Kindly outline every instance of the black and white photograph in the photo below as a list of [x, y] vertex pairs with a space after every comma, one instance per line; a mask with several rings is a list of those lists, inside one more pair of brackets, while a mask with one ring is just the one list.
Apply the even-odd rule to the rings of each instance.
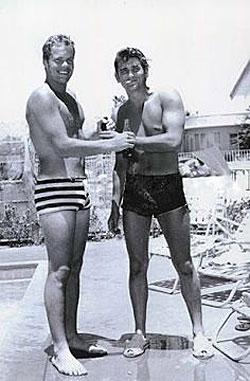
[[67, 380], [106, 381], [250, 381], [250, 20], [250, 1], [244, 0], [0, 0], [1, 61], [0, 162], [0, 381], [60, 381]]

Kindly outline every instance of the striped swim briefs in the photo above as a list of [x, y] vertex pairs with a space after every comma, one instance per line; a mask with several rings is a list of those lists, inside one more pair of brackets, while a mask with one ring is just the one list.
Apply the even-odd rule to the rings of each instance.
[[55, 212], [62, 211], [70, 210], [77, 211], [86, 209], [90, 208], [91, 204], [89, 194], [86, 189], [87, 178], [56, 178], [54, 179], [44, 179], [36, 180], [35, 188], [34, 197], [35, 204], [38, 215]]

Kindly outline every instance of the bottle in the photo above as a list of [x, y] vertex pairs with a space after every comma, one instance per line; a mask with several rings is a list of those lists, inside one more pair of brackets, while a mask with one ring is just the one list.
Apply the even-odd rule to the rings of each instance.
[[[123, 157], [130, 159], [133, 157], [133, 152], [134, 152], [133, 148], [129, 148], [123, 151]], [[131, 131], [130, 126], [130, 120], [128, 119], [124, 119], [124, 126], [123, 131]]]

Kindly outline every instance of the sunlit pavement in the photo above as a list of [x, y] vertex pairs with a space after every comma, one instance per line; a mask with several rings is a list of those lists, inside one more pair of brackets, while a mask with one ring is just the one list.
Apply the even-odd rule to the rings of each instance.
[[[191, 326], [181, 294], [169, 295], [153, 291], [149, 291], [147, 330], [151, 345], [144, 355], [136, 359], [127, 359], [122, 356], [124, 341], [133, 331], [133, 320], [127, 287], [128, 265], [124, 241], [115, 239], [98, 243], [88, 242], [81, 279], [81, 299], [79, 309], [79, 331], [88, 339], [95, 339], [107, 347], [109, 354], [103, 358], [93, 359], [80, 359], [88, 371], [88, 376], [73, 378], [95, 381], [159, 381], [163, 380], [186, 381], [237, 381], [250, 380], [250, 364], [236, 364], [217, 351], [212, 360], [200, 361], [192, 357], [191, 344], [192, 337]], [[3, 322], [4, 334], [0, 340], [0, 380], [13, 381], [65, 380], [70, 378], [58, 373], [48, 360], [51, 342], [43, 302], [43, 290], [47, 269], [45, 247], [33, 247], [35, 248], [0, 249], [0, 262], [21, 261], [19, 260], [38, 261], [38, 266], [18, 310], [14, 312], [7, 322]], [[148, 276], [150, 281], [170, 278], [173, 274], [171, 262], [167, 259], [154, 256], [150, 263]], [[228, 312], [208, 307], [203, 307], [204, 324], [207, 334], [211, 337], [220, 322]], [[226, 333], [230, 336], [236, 335], [233, 322]]]

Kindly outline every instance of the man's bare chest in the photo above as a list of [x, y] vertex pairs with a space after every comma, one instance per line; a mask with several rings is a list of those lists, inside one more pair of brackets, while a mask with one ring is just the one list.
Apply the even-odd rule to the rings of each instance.
[[66, 105], [63, 101], [59, 101], [59, 111], [63, 121], [69, 137], [78, 137], [79, 135], [79, 130], [81, 130], [82, 124], [82, 123], [79, 112], [77, 103], [75, 101], [75, 104], [73, 108]]
[[161, 104], [154, 100], [152, 101], [146, 101], [143, 106], [141, 110], [139, 109], [135, 111], [127, 113], [127, 115], [131, 130], [138, 136], [144, 135], [149, 136], [161, 133], [163, 132], [162, 119], [162, 113], [163, 115]]

